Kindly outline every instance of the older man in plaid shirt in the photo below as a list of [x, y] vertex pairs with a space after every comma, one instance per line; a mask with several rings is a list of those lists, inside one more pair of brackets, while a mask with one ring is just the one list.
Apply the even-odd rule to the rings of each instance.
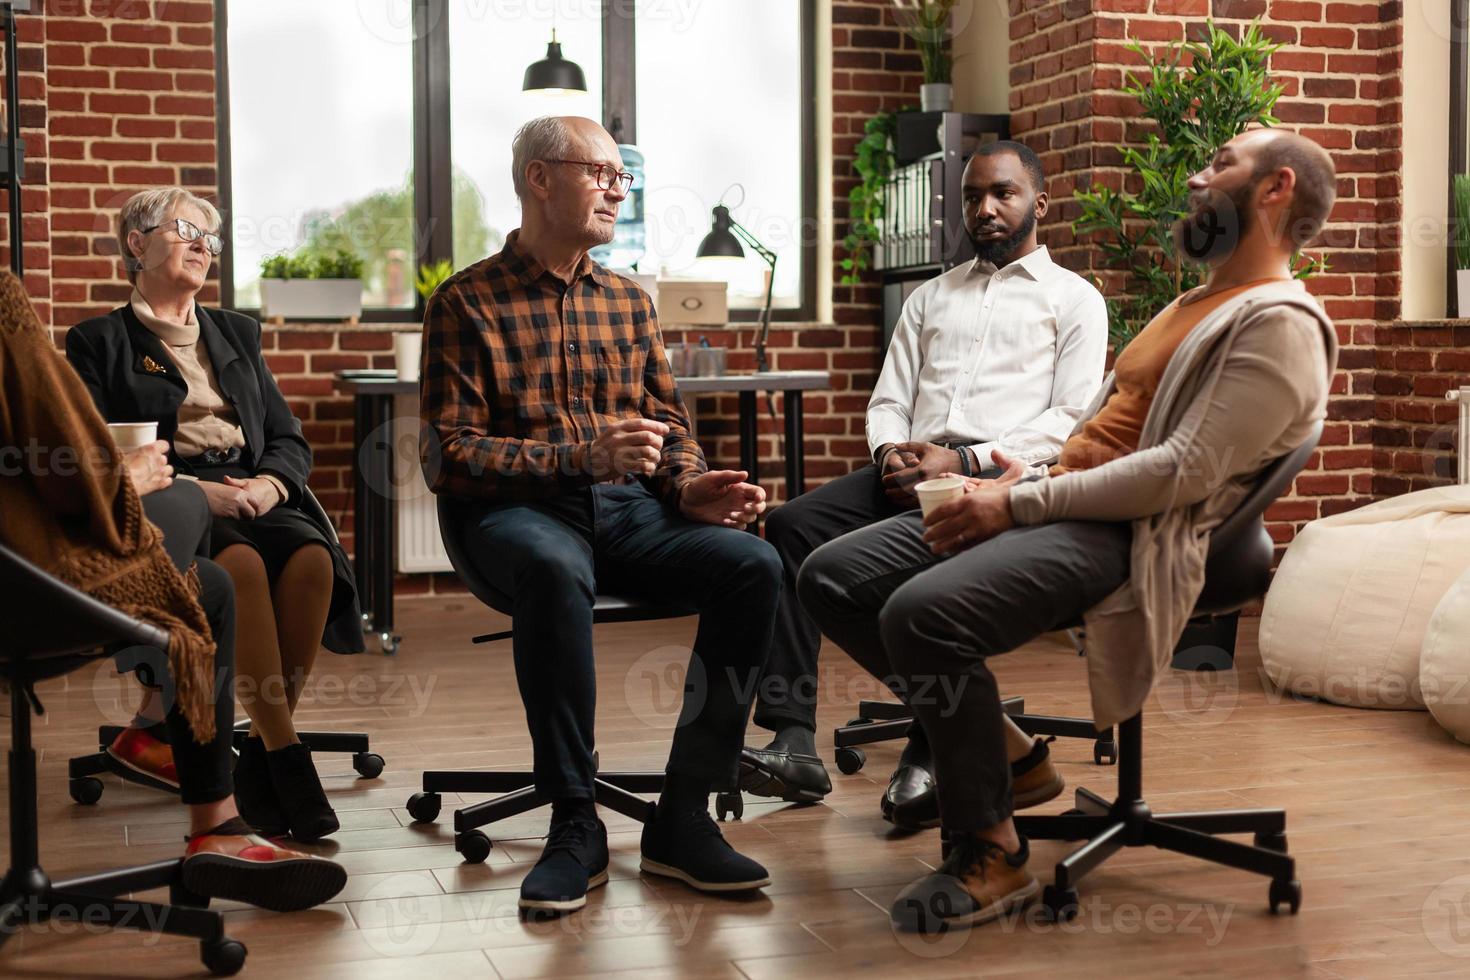
[[535, 789], [554, 803], [544, 855], [522, 884], [520, 906], [528, 911], [559, 913], [583, 907], [587, 890], [607, 881], [607, 834], [594, 809], [592, 603], [598, 589], [691, 606], [701, 613], [685, 698], [666, 769], [666, 786], [642, 838], [642, 870], [713, 892], [750, 890], [768, 884], [766, 869], [730, 848], [707, 812], [710, 791], [734, 786], [738, 755], [757, 677], [770, 641], [783, 573], [775, 550], [754, 535], [739, 532], [765, 509], [764, 492], [739, 471], [710, 471], [694, 439], [662, 345], [652, 304], [640, 287], [594, 263], [586, 250], [611, 240], [617, 212], [631, 182], [612, 137], [589, 119], [546, 117], [523, 126], [513, 143], [513, 179], [524, 217], [499, 253], [456, 274], [435, 293], [426, 312], [421, 402], [423, 468], [431, 489], [452, 499], [453, 523], [482, 576], [514, 600], [514, 661], [534, 747]]

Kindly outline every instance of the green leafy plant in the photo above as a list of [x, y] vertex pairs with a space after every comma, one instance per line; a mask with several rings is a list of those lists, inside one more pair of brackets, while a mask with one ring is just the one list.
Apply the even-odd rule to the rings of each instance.
[[1470, 270], [1470, 175], [1456, 175], [1453, 180], [1453, 190], [1455, 221], [1454, 243], [1456, 268], [1462, 270]]
[[892, 140], [896, 130], [897, 113], [884, 112], [868, 120], [864, 128], [864, 136], [855, 148], [853, 168], [861, 180], [849, 193], [849, 229], [842, 244], [849, 255], [840, 262], [844, 273], [841, 284], [856, 285], [862, 281], [862, 273], [871, 266], [872, 249], [879, 239], [878, 222], [884, 217], [884, 187], [894, 168]]
[[454, 266], [450, 260], [444, 259], [432, 264], [421, 264], [415, 285], [417, 292], [426, 302], [444, 281], [454, 274]]
[[261, 260], [260, 273], [262, 279], [361, 279], [364, 265], [362, 258], [350, 250], [342, 249], [320, 250], [304, 249], [295, 254], [279, 253], [268, 256]]
[[[1239, 40], [1209, 22], [1204, 39], [1175, 43], [1152, 55], [1136, 42], [1129, 47], [1147, 62], [1143, 73], [1130, 72], [1122, 90], [1138, 100], [1142, 117], [1156, 123], [1142, 146], [1125, 145], [1117, 147], [1129, 172], [1126, 183], [1138, 189], [1119, 191], [1098, 183], [1074, 193], [1083, 211], [1072, 227], [1078, 235], [1098, 233], [1105, 264], [1126, 271], [1125, 296], [1109, 299], [1110, 335], [1118, 351], [1181, 292], [1200, 284], [1200, 269], [1179, 257], [1170, 229], [1187, 211], [1189, 177], [1205, 167], [1217, 148], [1252, 126], [1271, 126], [1279, 122], [1272, 112], [1284, 88], [1270, 79], [1268, 60], [1281, 46], [1265, 37], [1256, 22], [1245, 29]], [[1308, 277], [1324, 268], [1317, 260], [1300, 259], [1296, 269], [1298, 277]]]
[[899, 23], [914, 40], [920, 55], [926, 84], [951, 84], [953, 61], [950, 48], [950, 16], [960, 0], [894, 0]]

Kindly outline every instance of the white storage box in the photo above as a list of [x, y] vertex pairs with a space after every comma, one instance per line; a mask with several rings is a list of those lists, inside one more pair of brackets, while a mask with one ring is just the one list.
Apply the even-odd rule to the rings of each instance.
[[657, 285], [657, 310], [661, 324], [724, 325], [728, 322], [728, 284], [721, 281], [707, 281], [684, 279], [659, 279]]

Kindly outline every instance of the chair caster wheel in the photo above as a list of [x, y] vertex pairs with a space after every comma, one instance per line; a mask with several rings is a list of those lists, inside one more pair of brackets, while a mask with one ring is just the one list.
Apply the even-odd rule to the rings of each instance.
[[847, 775], [851, 775], [860, 771], [866, 763], [866, 755], [861, 749], [844, 747], [836, 750], [835, 757], [837, 766], [840, 772]]
[[845, 727], [856, 727], [874, 724], [874, 720], [860, 716], [855, 718], [850, 719]]
[[1300, 882], [1295, 879], [1272, 879], [1269, 891], [1270, 912], [1277, 915], [1280, 904], [1288, 904], [1291, 915], [1297, 914], [1301, 905], [1302, 891]]
[[407, 809], [415, 823], [429, 823], [437, 819], [441, 809], [441, 796], [436, 793], [419, 792], [412, 795], [407, 802]]
[[234, 940], [222, 939], [214, 942], [201, 942], [201, 962], [214, 976], [233, 976], [243, 968], [247, 953], [246, 945]]
[[1097, 739], [1094, 744], [1094, 761], [1096, 765], [1116, 765], [1118, 758], [1118, 752], [1117, 743], [1111, 739]]
[[385, 631], [378, 634], [382, 652], [386, 656], [394, 656], [398, 651], [402, 637]]
[[379, 754], [368, 752], [362, 752], [353, 754], [352, 764], [356, 772], [364, 779], [374, 779], [381, 775], [385, 767], [385, 761]]
[[1053, 885], [1046, 885], [1043, 891], [1042, 902], [1052, 921], [1059, 922], [1070, 921], [1076, 917], [1079, 906], [1079, 895], [1075, 888], [1060, 889]]
[[1255, 833], [1253, 844], [1257, 847], [1283, 853], [1287, 853], [1287, 839], [1285, 833]]
[[492, 848], [492, 841], [487, 835], [480, 831], [474, 830], [456, 836], [454, 844], [456, 850], [467, 864], [481, 864], [487, 859]]
[[84, 805], [92, 805], [98, 802], [103, 792], [104, 786], [100, 780], [90, 777], [74, 778], [69, 781], [69, 793], [74, 802]]
[[739, 792], [724, 792], [716, 795], [716, 813], [719, 820], [724, 823], [729, 815], [738, 820], [743, 819], [744, 803], [743, 798]]

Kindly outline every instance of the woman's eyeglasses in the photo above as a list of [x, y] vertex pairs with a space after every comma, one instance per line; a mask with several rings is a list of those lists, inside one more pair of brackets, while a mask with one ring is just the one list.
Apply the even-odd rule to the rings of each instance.
[[631, 172], [621, 171], [607, 164], [576, 160], [562, 159], [552, 159], [545, 162], [564, 164], [579, 165], [589, 168], [599, 189], [608, 190], [616, 183], [621, 194], [627, 195], [634, 180], [634, 176]]
[[[217, 256], [221, 254], [223, 249], [223, 241], [221, 237], [215, 234], [205, 232], [186, 219], [182, 218], [174, 218], [171, 223], [179, 238], [186, 243], [191, 243], [202, 238], [207, 249], [211, 255]], [[160, 228], [169, 227], [170, 221], [141, 230], [143, 234], [148, 234]]]

